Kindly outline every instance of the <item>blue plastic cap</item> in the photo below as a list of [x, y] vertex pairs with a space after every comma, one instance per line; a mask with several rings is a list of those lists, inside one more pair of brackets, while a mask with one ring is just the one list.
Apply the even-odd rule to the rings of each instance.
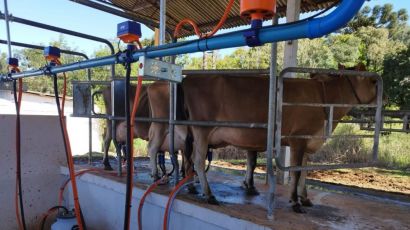
[[119, 23], [117, 26], [117, 37], [119, 37], [123, 35], [130, 34], [135, 35], [141, 37], [142, 33], [141, 32], [141, 26], [139, 23], [132, 21], [124, 21], [126, 22]]
[[59, 48], [57, 47], [49, 46], [44, 48], [44, 52], [43, 53], [45, 57], [53, 56], [54, 57], [58, 57], [58, 58], [60, 57], [60, 53], [61, 53]]
[[8, 58], [7, 60], [7, 64], [11, 66], [15, 66], [18, 67], [19, 63], [18, 59], [16, 58]]

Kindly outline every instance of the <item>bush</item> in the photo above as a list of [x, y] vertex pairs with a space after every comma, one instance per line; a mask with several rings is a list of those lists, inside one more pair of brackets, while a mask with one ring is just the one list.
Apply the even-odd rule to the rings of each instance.
[[[354, 163], [365, 162], [368, 158], [370, 154], [370, 150], [364, 143], [364, 139], [354, 139], [346, 137], [342, 137], [338, 138], [333, 138], [327, 141], [325, 144], [317, 153], [310, 156], [310, 160], [315, 162], [326, 163]], [[340, 124], [336, 129], [333, 134], [336, 135], [354, 135], [361, 134], [357, 126], [349, 124]]]

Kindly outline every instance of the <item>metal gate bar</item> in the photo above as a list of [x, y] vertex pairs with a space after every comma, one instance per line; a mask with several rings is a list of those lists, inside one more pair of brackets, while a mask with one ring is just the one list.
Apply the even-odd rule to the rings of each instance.
[[[276, 122], [275, 140], [276, 166], [283, 171], [296, 171], [319, 170], [326, 170], [344, 168], [359, 168], [372, 166], [377, 163], [378, 154], [379, 136], [381, 128], [382, 116], [381, 117], [382, 105], [383, 83], [381, 78], [378, 74], [369, 72], [346, 70], [331, 70], [312, 68], [303, 68], [291, 67], [283, 70], [280, 75], [278, 81], [277, 95]], [[281, 153], [281, 142], [282, 138], [306, 138], [319, 137], [325, 139], [329, 136], [295, 135], [283, 136], [281, 135], [282, 121], [282, 113], [283, 105], [290, 106], [300, 106], [323, 107], [361, 107], [371, 108], [376, 106], [375, 119], [375, 131], [373, 136], [365, 135], [342, 135], [347, 138], [348, 136], [356, 138], [360, 136], [370, 138], [368, 137], [373, 137], [374, 141], [372, 159], [369, 163], [354, 163], [348, 164], [326, 165], [296, 166], [290, 166], [286, 167], [282, 165], [280, 159], [282, 158]], [[377, 94], [376, 105], [350, 104], [341, 104], [303, 103], [283, 103], [283, 83], [286, 73], [291, 73], [289, 72], [296, 73], [323, 74], [336, 75], [360, 76], [364, 77], [375, 78], [377, 81]], [[333, 117], [328, 118], [328, 123], [332, 123]]]

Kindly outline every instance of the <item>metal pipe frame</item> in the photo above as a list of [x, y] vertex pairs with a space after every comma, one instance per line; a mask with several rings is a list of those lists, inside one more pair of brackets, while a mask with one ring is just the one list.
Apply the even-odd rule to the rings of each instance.
[[[381, 114], [382, 110], [383, 82], [381, 77], [376, 73], [347, 70], [331, 70], [312, 68], [303, 68], [291, 67], [283, 70], [279, 76], [277, 94], [276, 124], [275, 139], [276, 165], [280, 170], [287, 171], [297, 171], [320, 170], [327, 170], [343, 168], [358, 168], [374, 166], [377, 164], [378, 156], [379, 137], [382, 123], [382, 118]], [[375, 118], [375, 131], [373, 136], [367, 135], [340, 135], [338, 136], [351, 137], [356, 137], [360, 136], [374, 139], [372, 159], [370, 162], [366, 163], [339, 164], [333, 165], [320, 165], [298, 166], [290, 166], [286, 167], [281, 164], [281, 142], [282, 138], [311, 138], [315, 136], [303, 135], [283, 136], [281, 135], [282, 121], [282, 109], [284, 104], [283, 101], [283, 83], [286, 73], [299, 73], [320, 74], [358, 76], [373, 78], [377, 79], [377, 92]], [[326, 104], [306, 103], [308, 106], [329, 107], [339, 107], [338, 104]], [[296, 106], [305, 106], [305, 103], [286, 103], [289, 106], [293, 105]], [[342, 103], [340, 107], [346, 107]], [[320, 137], [326, 139], [325, 135]], [[360, 104], [360, 106], [367, 106]], [[351, 104], [349, 107], [353, 107]], [[334, 120], [332, 118], [328, 120]]]
[[[0, 40], [0, 44], [9, 44], [13, 46], [17, 46], [31, 49], [44, 50], [44, 46], [28, 44], [24, 43], [9, 41], [11, 42], [8, 42], [4, 40]], [[89, 156], [88, 163], [91, 164], [92, 160], [92, 118], [90, 117], [88, 122], [89, 128]], [[89, 58], [86, 54], [79, 52], [68, 50], [60, 49], [61, 53], [83, 57], [84, 59], [88, 60]], [[87, 75], [88, 81], [91, 81], [91, 70], [87, 68]], [[93, 106], [92, 103], [91, 106]]]
[[[138, 17], [138, 16], [134, 14], [130, 14], [120, 10], [115, 9], [111, 7], [105, 6], [105, 5], [94, 2], [87, 0], [70, 0], [70, 1], [89, 7], [108, 13], [121, 17], [135, 21], [146, 25], [151, 27], [158, 28], [160, 27], [160, 24], [150, 20], [148, 20], [142, 17]], [[172, 29], [168, 28], [166, 28], [166, 30], [167, 34], [171, 37], [173, 37], [173, 33]]]
[[[17, 42], [11, 41], [10, 42], [11, 46], [15, 46], [27, 48], [32, 49], [44, 50], [45, 47], [43, 46], [30, 44]], [[89, 58], [86, 54], [79, 52], [68, 50], [60, 49], [61, 53], [83, 57], [85, 59], [89, 59]], [[0, 39], [0, 44], [4, 44], [7, 45], [8, 43], [7, 41], [3, 40]]]
[[[267, 176], [266, 180], [269, 187], [267, 195], [267, 215], [268, 219], [273, 220], [274, 218], [275, 198], [276, 182], [277, 178], [274, 174], [273, 161], [274, 139], [274, 135], [276, 115], [275, 111], [276, 109], [276, 94], [277, 80], [276, 76], [277, 72], [277, 43], [271, 43], [271, 52], [269, 74], [269, 88], [268, 111], [268, 115], [267, 140], [266, 151], [267, 167], [266, 172]], [[278, 24], [278, 18], [276, 14], [272, 21], [272, 25]]]
[[6, 30], [8, 49], [8, 57], [11, 58], [12, 58], [12, 54], [10, 42], [11, 42], [10, 34], [10, 30], [9, 23], [10, 19], [8, 15], [8, 4], [7, 0], [4, 0], [4, 9], [6, 13], [6, 14], [4, 18], [6, 26]]
[[[332, 32], [347, 24], [354, 16], [363, 5], [364, 0], [343, 0], [335, 10], [327, 15], [322, 17], [305, 20], [295, 23], [272, 26], [268, 26], [258, 29], [258, 38], [261, 44], [287, 40], [292, 40], [304, 38], [317, 38]], [[149, 47], [135, 52], [132, 57], [132, 61], [138, 61], [140, 56], [144, 56], [148, 58], [152, 58], [170, 56], [197, 52], [202, 51], [222, 49], [243, 46], [247, 45], [246, 40], [244, 37], [244, 32], [252, 29], [236, 31], [204, 39], [198, 39], [194, 40], [162, 45], [154, 47]], [[86, 68], [97, 67], [105, 65], [111, 65], [115, 63], [125, 63], [129, 61], [127, 57], [123, 55], [113, 55], [109, 56], [60, 66], [52, 67], [46, 72], [42, 70], [29, 71], [21, 73], [14, 74], [9, 78], [14, 79], [38, 76], [46, 74], [56, 74], [62, 72], [72, 71]]]
[[[0, 19], [6, 20], [4, 18], [8, 17], [10, 21], [39, 28], [69, 35], [86, 39], [106, 44], [109, 48], [112, 55], [116, 53], [115, 52], [113, 45], [108, 40], [94, 36], [65, 29], [54, 26], [49, 25], [21, 18], [11, 15], [7, 14], [7, 15], [0, 12]], [[115, 74], [115, 67], [113, 63], [111, 66], [111, 75], [114, 76]]]

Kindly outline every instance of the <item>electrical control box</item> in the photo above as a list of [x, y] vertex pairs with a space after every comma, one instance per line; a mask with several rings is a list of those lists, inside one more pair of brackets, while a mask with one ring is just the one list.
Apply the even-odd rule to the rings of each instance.
[[155, 79], [159, 79], [164, 80], [175, 82], [182, 82], [182, 66], [177, 65], [166, 62], [148, 58], [144, 57], [140, 57], [139, 60], [139, 76], [150, 77]]
[[126, 22], [119, 23], [117, 26], [117, 37], [126, 43], [131, 43], [137, 41], [142, 35], [141, 30], [141, 26], [139, 23], [132, 21], [124, 21]]

